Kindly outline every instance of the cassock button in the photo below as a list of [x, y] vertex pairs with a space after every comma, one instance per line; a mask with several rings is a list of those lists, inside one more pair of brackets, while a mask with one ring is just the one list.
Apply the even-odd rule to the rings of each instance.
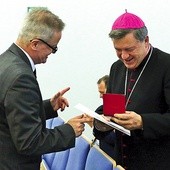
[[131, 82], [135, 82], [135, 79], [130, 79]]
[[127, 145], [125, 144], [121, 145], [124, 147], [127, 147]]
[[123, 155], [124, 160], [126, 158], [128, 157], [125, 155]]

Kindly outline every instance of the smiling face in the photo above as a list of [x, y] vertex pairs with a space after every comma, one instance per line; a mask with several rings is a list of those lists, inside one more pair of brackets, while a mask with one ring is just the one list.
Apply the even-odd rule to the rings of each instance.
[[137, 68], [146, 56], [148, 52], [149, 46], [149, 40], [148, 36], [146, 37], [144, 41], [142, 41], [142, 42], [138, 40], [134, 37], [133, 32], [131, 32], [124, 37], [120, 39], [112, 39], [114, 47], [116, 51], [117, 55], [119, 58], [124, 64], [128, 69], [133, 69]]

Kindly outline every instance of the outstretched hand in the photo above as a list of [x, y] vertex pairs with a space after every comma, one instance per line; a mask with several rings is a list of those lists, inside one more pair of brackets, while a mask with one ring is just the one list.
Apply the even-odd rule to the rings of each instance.
[[84, 112], [83, 117], [86, 118], [86, 122], [92, 129], [93, 125], [94, 118], [85, 113]]
[[69, 107], [69, 104], [66, 98], [63, 97], [63, 96], [66, 92], [70, 90], [70, 87], [68, 87], [64, 89], [54, 95], [50, 100], [52, 106], [54, 111], [56, 111], [60, 109], [62, 111], [66, 108], [64, 107]]
[[93, 119], [93, 118], [84, 114], [77, 116], [73, 118], [70, 119], [70, 121], [69, 119], [67, 123], [71, 125], [74, 130], [76, 137], [80, 136], [85, 129], [85, 123], [88, 123], [92, 121]]

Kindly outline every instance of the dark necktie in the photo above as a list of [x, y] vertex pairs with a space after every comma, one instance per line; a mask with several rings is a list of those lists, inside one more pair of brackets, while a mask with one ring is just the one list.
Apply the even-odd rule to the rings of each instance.
[[36, 79], [36, 68], [33, 73], [34, 73]]

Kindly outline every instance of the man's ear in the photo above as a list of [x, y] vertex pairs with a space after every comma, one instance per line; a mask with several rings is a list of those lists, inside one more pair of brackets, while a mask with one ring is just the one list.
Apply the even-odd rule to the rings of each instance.
[[33, 50], [37, 50], [37, 49], [39, 42], [39, 41], [35, 39], [36, 40], [32, 40], [30, 45]]
[[147, 43], [149, 43], [149, 36], [146, 36], [145, 41]]

